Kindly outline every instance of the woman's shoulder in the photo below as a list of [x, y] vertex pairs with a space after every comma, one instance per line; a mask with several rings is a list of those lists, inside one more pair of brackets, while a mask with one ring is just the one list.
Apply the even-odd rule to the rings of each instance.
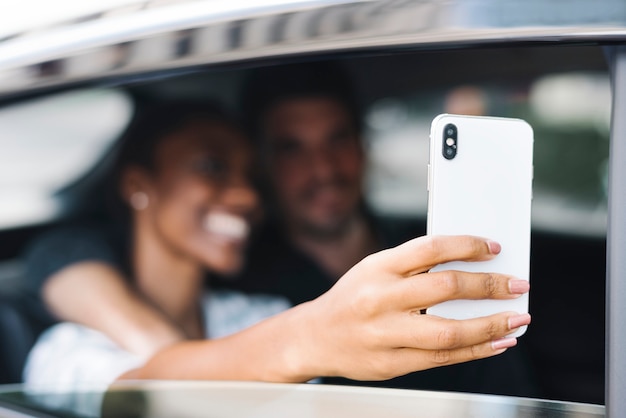
[[92, 385], [107, 385], [113, 382], [115, 378], [125, 372], [142, 364], [145, 359], [135, 355], [121, 348], [110, 339], [102, 333], [82, 325], [68, 322], [64, 322], [53, 326], [46, 330], [39, 338], [28, 356], [24, 370], [24, 380], [27, 385], [34, 386], [47, 386], [54, 385], [74, 389], [79, 388], [81, 384]]

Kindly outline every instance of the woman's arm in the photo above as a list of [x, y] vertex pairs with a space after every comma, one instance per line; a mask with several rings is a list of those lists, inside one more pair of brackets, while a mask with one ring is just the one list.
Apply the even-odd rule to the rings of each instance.
[[141, 356], [150, 356], [161, 349], [183, 339], [183, 333], [155, 309], [148, 304], [132, 289], [119, 271], [106, 263], [97, 261], [83, 261], [64, 268], [46, 280], [42, 288], [42, 297], [52, 313], [61, 320], [79, 323], [104, 333], [126, 350]]
[[520, 326], [530, 324], [530, 315], [507, 312], [476, 319], [457, 321], [421, 314], [422, 310], [437, 303], [453, 299], [513, 299], [528, 291], [527, 283], [504, 275], [452, 271], [428, 273], [429, 269], [438, 264], [454, 260], [477, 261], [490, 259], [500, 252], [499, 245], [484, 239], [472, 237], [423, 237], [367, 257], [344, 275], [333, 288], [316, 300], [300, 305], [232, 336], [218, 340], [185, 342], [168, 347], [156, 354], [142, 367], [122, 375], [119, 379], [204, 379], [255, 380], [289, 382], [305, 381], [318, 376], [342, 376], [355, 379], [370, 380], [385, 379], [415, 371], [492, 356], [503, 352], [516, 344], [516, 338], [503, 338]]

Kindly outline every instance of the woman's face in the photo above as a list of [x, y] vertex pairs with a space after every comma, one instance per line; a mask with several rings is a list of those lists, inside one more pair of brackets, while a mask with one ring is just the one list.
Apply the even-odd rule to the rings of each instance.
[[224, 122], [195, 119], [187, 123], [179, 130], [163, 138], [156, 148], [154, 158], [154, 170], [148, 175], [149, 193], [149, 205], [143, 212], [148, 217], [147, 222], [163, 243], [178, 255], [199, 261], [209, 269], [221, 273], [235, 273], [243, 264], [243, 248], [247, 241], [251, 219], [258, 208], [258, 198], [250, 183], [251, 152], [240, 132]]

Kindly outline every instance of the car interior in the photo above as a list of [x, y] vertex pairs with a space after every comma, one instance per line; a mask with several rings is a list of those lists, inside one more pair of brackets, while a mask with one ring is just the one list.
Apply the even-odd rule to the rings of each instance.
[[524, 118], [533, 126], [535, 137], [530, 310], [534, 321], [516, 349], [527, 351], [541, 398], [604, 404], [605, 297], [607, 186], [611, 100], [608, 67], [601, 45], [556, 45], [548, 43], [507, 47], [374, 51], [302, 56], [133, 74], [45, 89], [9, 97], [0, 104], [0, 142], [4, 150], [0, 156], [0, 320], [0, 382], [19, 383], [25, 358], [36, 338], [51, 322], [21, 287], [24, 271], [23, 254], [35, 236], [64, 222], [85, 218], [97, 220], [101, 217], [103, 188], [119, 139], [130, 121], [151, 102], [181, 99], [212, 99], [239, 113], [239, 99], [246, 74], [255, 67], [280, 65], [291, 62], [329, 60], [338, 62], [352, 78], [363, 115], [368, 165], [364, 186], [367, 203], [374, 213], [417, 223], [426, 233], [428, 139], [431, 120], [440, 113], [461, 113], [478, 109], [484, 115]]

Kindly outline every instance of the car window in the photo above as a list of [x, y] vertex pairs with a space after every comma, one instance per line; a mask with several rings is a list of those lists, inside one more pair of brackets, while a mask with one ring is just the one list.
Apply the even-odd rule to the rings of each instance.
[[[533, 229], [551, 232], [599, 237], [606, 235], [607, 201], [607, 184], [611, 99], [609, 76], [595, 48], [523, 48], [516, 54], [487, 49], [478, 53], [476, 62], [462, 68], [449, 66], [466, 61], [472, 52], [452, 51], [445, 53], [344, 58], [340, 60], [350, 74], [359, 98], [364, 122], [364, 138], [368, 159], [365, 181], [365, 197], [374, 211], [383, 215], [425, 219], [427, 212], [427, 172], [430, 123], [440, 113], [464, 113], [526, 119], [534, 129]], [[212, 98], [235, 110], [247, 70], [222, 70], [176, 77], [134, 87], [142, 96], [163, 99], [183, 97]], [[592, 56], [592, 62], [585, 67], [575, 53]], [[548, 53], [560, 58], [565, 64], [559, 64], [557, 59], [541, 62]], [[420, 59], [433, 61], [433, 66], [423, 66]], [[501, 67], [497, 67], [501, 60], [510, 60]], [[438, 73], [434, 68], [449, 68]]]
[[122, 91], [107, 89], [95, 89], [70, 92], [41, 98], [0, 109], [0, 207], [0, 228], [19, 226], [51, 219], [57, 212], [60, 204], [54, 197], [55, 192], [74, 181], [91, 169], [126, 126], [132, 114], [133, 107], [129, 98]]
[[580, 71], [542, 75], [525, 82], [505, 83], [485, 82], [415, 91], [379, 98], [366, 109], [367, 136], [369, 148], [370, 168], [367, 179], [367, 192], [370, 203], [377, 211], [389, 214], [408, 216], [426, 216], [428, 196], [426, 186], [430, 122], [439, 113], [479, 114], [494, 116], [523, 118], [531, 124], [535, 132], [533, 227], [548, 231], [600, 236], [606, 233], [606, 197], [611, 98], [608, 73]]
[[[532, 275], [538, 286], [534, 286], [531, 310], [538, 317], [525, 340], [535, 367], [558, 382], [546, 389], [546, 397], [601, 402], [603, 391], [603, 317], [604, 238], [606, 219], [606, 173], [611, 99], [607, 71], [579, 59], [567, 68], [554, 68], [554, 62], [572, 57], [566, 48], [530, 47], [517, 50], [507, 68], [497, 67], [500, 50], [470, 51], [482, 58], [470, 68], [451, 68], [469, 54], [455, 49], [436, 55], [422, 52], [399, 55], [346, 56], [335, 59], [346, 67], [356, 90], [364, 122], [364, 138], [369, 160], [365, 182], [365, 197], [377, 214], [413, 219], [400, 225], [421, 226], [427, 212], [427, 174], [429, 129], [432, 118], [443, 112], [525, 118], [535, 130], [535, 168], [533, 229], [582, 236], [575, 239], [542, 234], [533, 243]], [[0, 109], [0, 138], [4, 152], [0, 160], [0, 213], [1, 227], [20, 225], [51, 218], [60, 206], [56, 192], [85, 176], [98, 162], [126, 126], [134, 110], [130, 97], [136, 97], [142, 103], [183, 99], [210, 99], [242, 114], [239, 101], [248, 71], [268, 63], [260, 62], [234, 68], [202, 69], [186, 74], [175, 72], [125, 81], [124, 92], [112, 89], [94, 89], [70, 92]], [[557, 58], [545, 65], [535, 57], [536, 68], [510, 71], [528, 57], [553, 55]], [[593, 372], [572, 378], [569, 373], [583, 355], [591, 360]], [[576, 343], [589, 351], [568, 357], [571, 335], [576, 335]], [[585, 259], [584, 267], [572, 264], [571, 258], [583, 252]], [[571, 395], [580, 384], [584, 377], [586, 395]], [[573, 283], [564, 298], [560, 279]], [[582, 314], [589, 327], [569, 319]], [[560, 326], [556, 335], [552, 323], [572, 323], [571, 327]], [[568, 300], [569, 311], [551, 301]], [[568, 350], [562, 350], [560, 343], [568, 342]], [[596, 51], [601, 48], [591, 47], [581, 52]], [[422, 63], [436, 61], [431, 67]]]

